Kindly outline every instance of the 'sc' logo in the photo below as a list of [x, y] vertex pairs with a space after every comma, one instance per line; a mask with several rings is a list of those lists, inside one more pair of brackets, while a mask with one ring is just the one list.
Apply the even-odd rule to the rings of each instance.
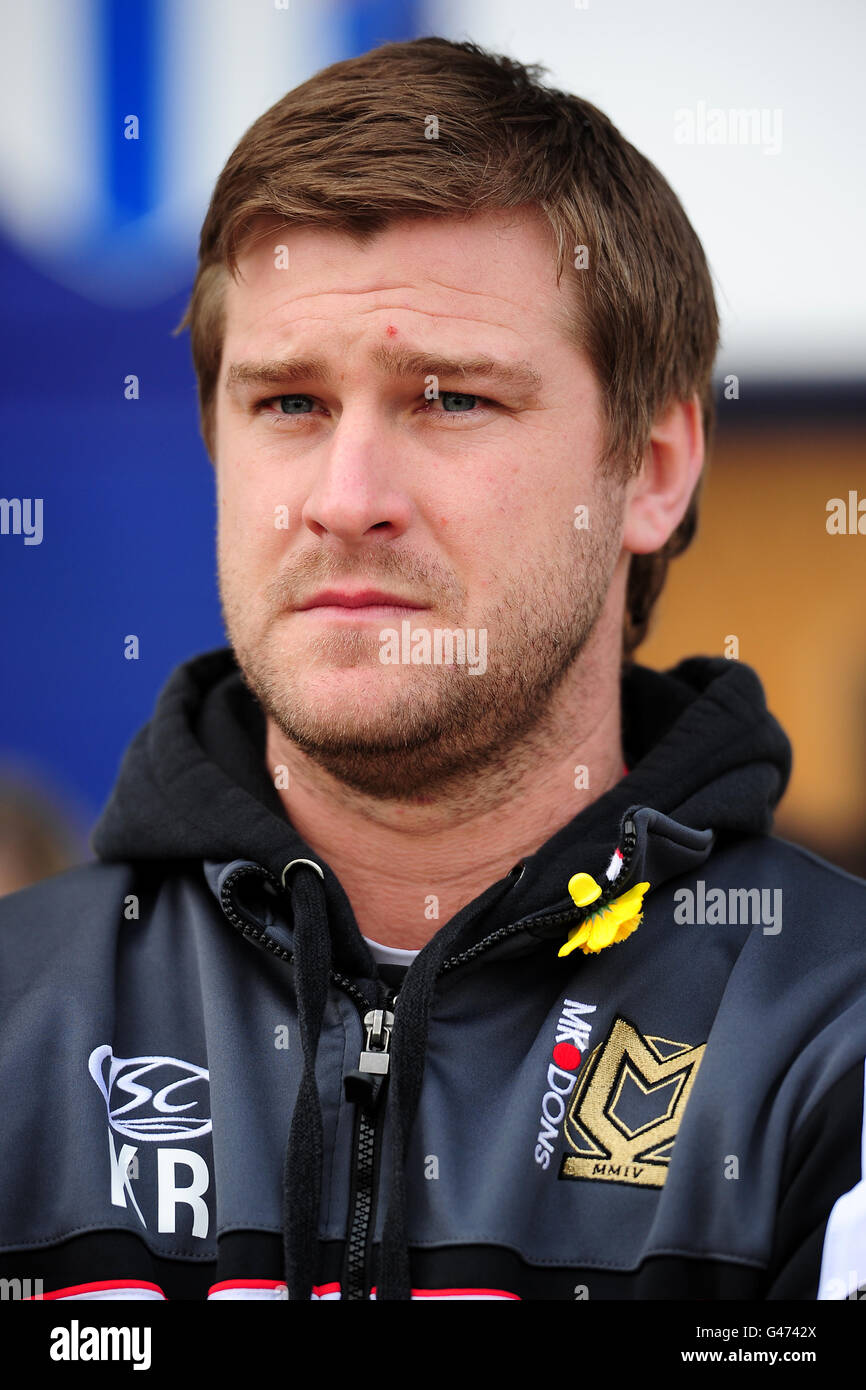
[[[114, 1056], [110, 1045], [95, 1047], [88, 1060], [88, 1070], [105, 1098], [110, 1126], [117, 1132], [140, 1142], [174, 1141], [195, 1139], [210, 1133], [212, 1127], [208, 1102], [208, 1070], [172, 1057], [142, 1056], [126, 1059]], [[107, 1073], [104, 1063], [109, 1058]]]

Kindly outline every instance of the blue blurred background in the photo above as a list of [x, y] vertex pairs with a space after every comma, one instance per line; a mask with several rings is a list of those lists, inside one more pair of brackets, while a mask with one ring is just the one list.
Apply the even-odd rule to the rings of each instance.
[[[719, 444], [704, 502], [703, 545], [675, 565], [654, 634], [639, 659], [664, 665], [696, 651], [720, 651], [731, 631], [745, 638], [741, 654], [765, 679], [771, 704], [806, 757], [797, 761], [785, 828], [859, 871], [866, 837], [866, 599], [866, 536], [826, 537], [824, 500], [853, 488], [866, 498], [863, 443], [864, 305], [862, 198], [864, 8], [858, 4], [724, 3], [524, 0], [284, 0], [9, 0], [0, 7], [5, 48], [0, 63], [0, 291], [4, 321], [0, 427], [3, 498], [43, 498], [43, 541], [27, 546], [23, 535], [0, 534], [4, 679], [0, 685], [0, 768], [53, 795], [79, 828], [78, 855], [112, 784], [124, 749], [176, 664], [225, 640], [216, 593], [212, 471], [200, 438], [188, 336], [172, 337], [192, 284], [199, 228], [218, 172], [242, 133], [271, 103], [321, 67], [386, 41], [437, 32], [547, 66], [546, 80], [594, 101], [661, 168], [679, 195], [708, 252], [722, 317]], [[706, 138], [708, 110], [764, 112], [761, 137], [739, 144]], [[134, 633], [140, 641], [140, 660], [124, 660], [124, 639]], [[734, 373], [739, 395], [726, 402], [721, 382]], [[130, 112], [138, 115], [139, 139], [122, 136]], [[129, 377], [138, 378], [138, 399], [124, 394]], [[807, 580], [808, 614], [797, 586]]]

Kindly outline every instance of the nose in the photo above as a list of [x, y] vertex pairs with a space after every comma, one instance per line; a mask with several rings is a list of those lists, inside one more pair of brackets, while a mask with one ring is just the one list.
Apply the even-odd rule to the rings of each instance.
[[329, 535], [350, 546], [369, 539], [372, 533], [394, 540], [405, 532], [410, 523], [412, 506], [402, 482], [405, 472], [400, 460], [400, 441], [394, 437], [385, 419], [370, 406], [344, 410], [339, 422], [318, 457], [315, 479], [301, 512], [302, 521], [319, 539]]

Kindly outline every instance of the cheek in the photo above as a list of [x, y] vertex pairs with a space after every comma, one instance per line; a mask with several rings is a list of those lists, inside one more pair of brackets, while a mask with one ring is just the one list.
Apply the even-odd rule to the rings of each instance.
[[561, 518], [566, 517], [566, 525], [570, 524], [570, 500], [562, 495], [553, 480], [544, 480], [539, 473], [529, 474], [524, 466], [490, 471], [470, 497], [462, 496], [460, 508], [449, 515], [450, 525], [442, 534], [458, 536], [480, 558], [485, 558], [488, 571], [495, 574], [497, 566], [504, 572], [520, 565], [524, 556], [548, 544], [554, 528], [562, 529]]
[[246, 568], [256, 571], [271, 566], [287, 546], [292, 527], [296, 523], [295, 508], [280, 496], [278, 489], [263, 487], [260, 482], [254, 487], [249, 480], [249, 474], [240, 470], [221, 481], [217, 489], [217, 526], [219, 554], [227, 559], [243, 556]]
[[494, 583], [497, 572], [504, 572], [525, 549], [539, 502], [539, 489], [528, 489], [519, 474], [488, 469], [473, 478], [471, 487], [461, 486], [453, 498], [418, 499], [420, 515], [427, 514], [437, 542], [441, 545], [444, 556], [461, 566], [464, 575], [469, 569], [485, 587]]

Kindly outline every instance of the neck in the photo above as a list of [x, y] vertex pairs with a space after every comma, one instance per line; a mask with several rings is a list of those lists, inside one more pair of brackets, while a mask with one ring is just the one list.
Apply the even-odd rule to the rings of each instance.
[[292, 825], [336, 873], [352, 906], [360, 932], [384, 944], [405, 949], [418, 949], [464, 906], [505, 875], [522, 858], [534, 853], [554, 834], [620, 779], [623, 765], [618, 663], [605, 679], [570, 683], [553, 701], [545, 723], [489, 766], [439, 797], [397, 802], [368, 796], [338, 781], [298, 748], [268, 719], [266, 756], [269, 770], [281, 764], [288, 768], [288, 789], [278, 791]]

